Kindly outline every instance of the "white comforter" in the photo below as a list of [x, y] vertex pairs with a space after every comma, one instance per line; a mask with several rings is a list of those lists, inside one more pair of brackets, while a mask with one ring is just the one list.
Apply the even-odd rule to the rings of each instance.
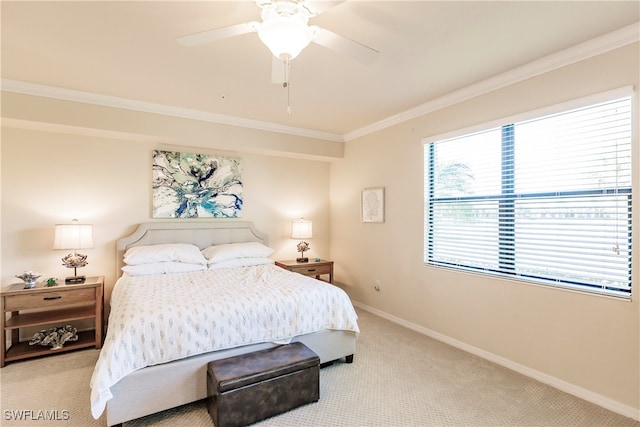
[[91, 380], [91, 407], [93, 418], [98, 418], [104, 410], [108, 400], [112, 398], [110, 388], [129, 373], [141, 368], [207, 352], [261, 342], [286, 342], [296, 336], [325, 329], [348, 330], [358, 332], [357, 315], [346, 293], [339, 288], [280, 268], [272, 264], [259, 266], [165, 275], [130, 277], [125, 276], [119, 279], [113, 290], [107, 335]]

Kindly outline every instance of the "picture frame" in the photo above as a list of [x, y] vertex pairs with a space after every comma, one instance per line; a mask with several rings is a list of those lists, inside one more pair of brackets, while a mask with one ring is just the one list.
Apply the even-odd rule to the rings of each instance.
[[152, 214], [153, 218], [240, 218], [243, 204], [243, 185], [241, 159], [214, 155], [158, 150], [153, 150], [152, 174]]
[[376, 187], [374, 188], [366, 188], [362, 190], [360, 202], [361, 206], [361, 222], [366, 223], [383, 223], [385, 220], [385, 191], [384, 187]]

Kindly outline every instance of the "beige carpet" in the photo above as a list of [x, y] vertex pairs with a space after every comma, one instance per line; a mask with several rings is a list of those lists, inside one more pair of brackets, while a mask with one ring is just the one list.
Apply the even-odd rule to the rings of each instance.
[[[412, 331], [359, 309], [361, 332], [354, 364], [339, 363], [321, 370], [320, 401], [258, 423], [256, 426], [584, 426], [619, 426], [640, 427], [640, 423], [614, 413]], [[89, 382], [98, 351], [86, 350], [10, 364], [0, 371], [0, 387], [2, 407], [1, 426], [106, 426], [105, 419], [93, 420], [89, 410]], [[212, 426], [203, 401], [189, 405], [126, 423], [124, 427], [153, 426]], [[22, 416], [24, 420], [15, 420], [15, 416]]]

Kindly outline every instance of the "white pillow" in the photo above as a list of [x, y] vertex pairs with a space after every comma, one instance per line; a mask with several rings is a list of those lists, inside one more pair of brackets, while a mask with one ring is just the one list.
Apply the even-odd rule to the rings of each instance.
[[124, 263], [128, 265], [134, 265], [163, 262], [179, 262], [195, 264], [206, 264], [207, 261], [197, 246], [185, 243], [172, 243], [168, 244], [161, 244], [131, 247], [125, 252]]
[[208, 269], [213, 270], [225, 268], [236, 268], [240, 267], [253, 266], [265, 264], [274, 264], [273, 260], [269, 258], [259, 257], [254, 258], [238, 258], [219, 262], [215, 263], [209, 265]]
[[207, 268], [201, 264], [194, 264], [178, 262], [161, 262], [157, 263], [152, 263], [133, 265], [128, 265], [121, 268], [126, 273], [132, 276], [154, 275], [184, 272], [202, 271]]
[[202, 254], [207, 258], [209, 264], [216, 263], [239, 258], [265, 258], [270, 256], [274, 251], [274, 250], [258, 242], [247, 242], [243, 243], [236, 243], [210, 246], [202, 250]]

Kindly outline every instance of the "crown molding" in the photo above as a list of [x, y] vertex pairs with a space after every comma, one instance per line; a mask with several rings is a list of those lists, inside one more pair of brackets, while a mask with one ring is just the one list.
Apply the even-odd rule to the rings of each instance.
[[413, 108], [356, 130], [340, 135], [301, 128], [280, 125], [273, 123], [246, 119], [234, 116], [211, 113], [203, 111], [147, 102], [44, 85], [8, 79], [0, 79], [2, 91], [18, 93], [130, 110], [235, 126], [336, 142], [346, 142], [416, 118], [447, 107], [534, 77], [639, 41], [640, 37], [640, 21], [612, 32], [587, 41], [527, 64], [432, 100]]
[[343, 135], [345, 142], [373, 133], [447, 107], [534, 77], [578, 62], [639, 41], [640, 37], [640, 21], [612, 32], [587, 41], [547, 56], [535, 61], [432, 100], [411, 109]]
[[344, 142], [341, 135], [301, 128], [280, 125], [273, 123], [246, 119], [234, 116], [213, 113], [197, 110], [147, 102], [131, 99], [87, 92], [3, 78], [0, 82], [2, 91], [49, 98], [97, 105], [189, 119], [226, 125], [236, 126], [265, 131], [305, 137], [336, 142]]

